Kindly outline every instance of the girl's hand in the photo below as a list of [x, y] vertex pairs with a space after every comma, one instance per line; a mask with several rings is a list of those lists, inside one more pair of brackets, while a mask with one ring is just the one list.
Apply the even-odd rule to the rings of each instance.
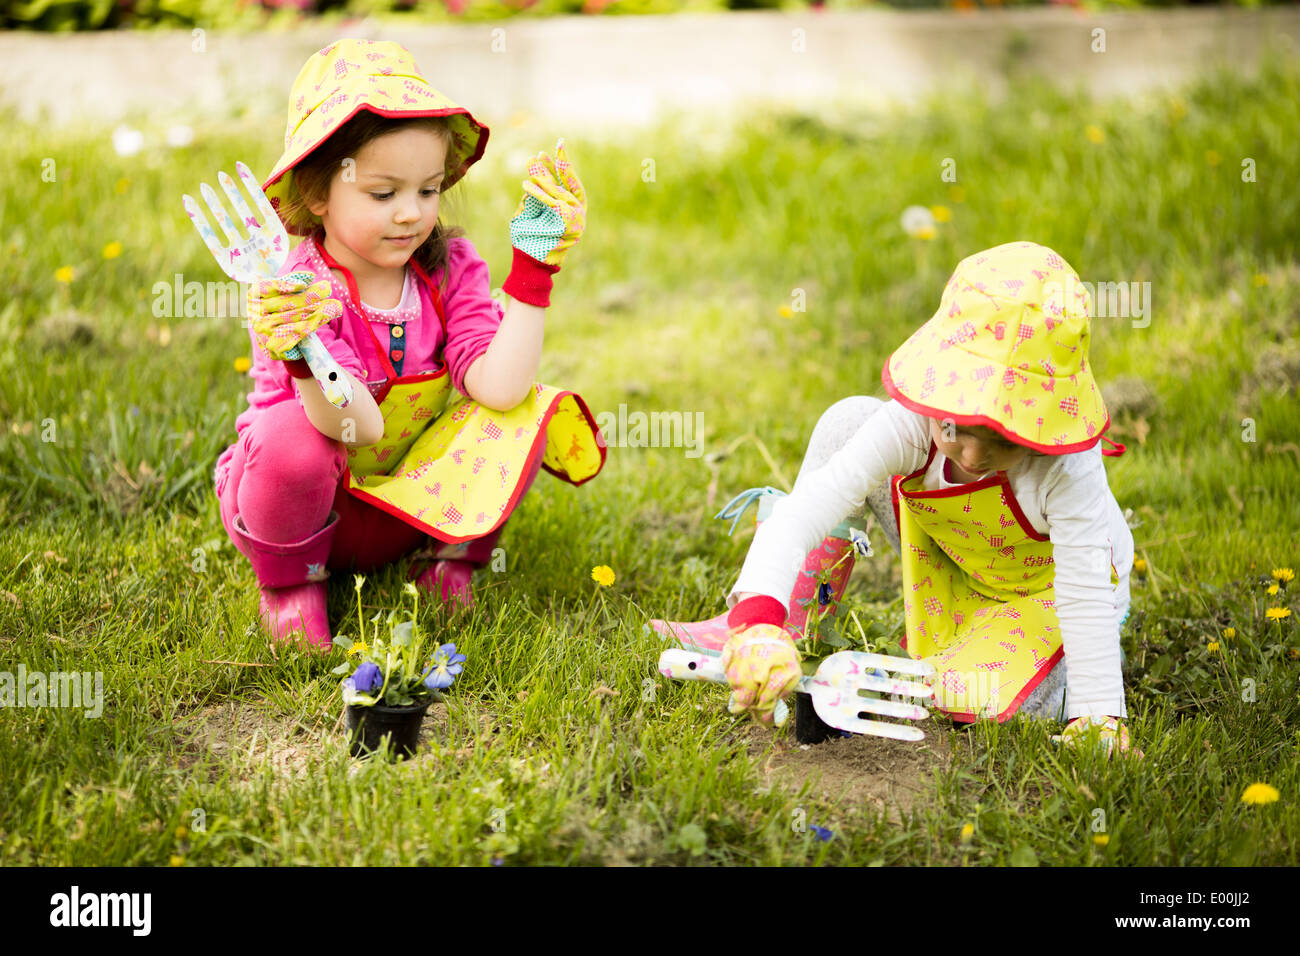
[[509, 225], [512, 246], [515, 251], [511, 271], [502, 289], [513, 298], [540, 307], [548, 307], [552, 275], [558, 271], [567, 253], [584, 234], [586, 218], [586, 195], [581, 182], [574, 172], [562, 139], [557, 142], [555, 161], [542, 152], [532, 159], [528, 168], [528, 179], [522, 183], [525, 192]]
[[771, 624], [755, 624], [733, 633], [723, 648], [721, 663], [733, 691], [728, 708], [733, 715], [748, 712], [760, 723], [771, 727], [774, 723], [774, 709], [777, 702], [792, 693], [802, 676], [799, 657], [793, 639], [785, 629]]
[[343, 313], [342, 303], [331, 297], [331, 285], [327, 279], [317, 280], [311, 272], [295, 272], [282, 277], [257, 281], [250, 286], [247, 301], [247, 315], [256, 339], [263, 350], [274, 359], [287, 360], [286, 353], [322, 325], [340, 317]]
[[1130, 750], [1129, 736], [1127, 730], [1117, 717], [1082, 716], [1070, 721], [1062, 733], [1051, 738], [1054, 743], [1076, 747], [1083, 745], [1096, 746], [1104, 750], [1108, 757], [1117, 751], [1121, 754], [1131, 753], [1135, 757], [1140, 759], [1145, 755], [1139, 750]]

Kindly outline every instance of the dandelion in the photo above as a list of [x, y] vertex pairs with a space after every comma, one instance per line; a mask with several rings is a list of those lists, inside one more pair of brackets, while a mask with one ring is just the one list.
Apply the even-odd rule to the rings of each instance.
[[1223, 637], [1228, 640], [1235, 639], [1236, 633], [1235, 628], [1229, 627], [1224, 629], [1223, 633]]
[[176, 867], [184, 866], [184, 857], [180, 855], [171, 855], [169, 861], [169, 866]]
[[917, 205], [906, 207], [900, 218], [900, 225], [904, 232], [912, 237], [924, 240], [932, 239], [936, 236], [935, 217], [929, 208]]
[[350, 657], [357, 654], [365, 654], [369, 649], [369, 645], [362, 641], [356, 641], [348, 650], [346, 655]]
[[1268, 276], [1264, 274], [1256, 274], [1253, 278], [1254, 285], [1257, 287], [1264, 287], [1268, 285]]
[[780, 315], [785, 318], [790, 318], [794, 315], [792, 308], [787, 305], [781, 305], [778, 311]]
[[112, 136], [112, 141], [115, 152], [120, 156], [127, 157], [134, 155], [142, 149], [144, 140], [143, 133], [138, 130], [133, 129], [123, 124], [114, 129]]
[[1279, 582], [1287, 583], [1291, 581], [1295, 578], [1295, 572], [1290, 568], [1280, 568], [1271, 570], [1271, 576]]
[[175, 837], [178, 841], [186, 839], [189, 834], [188, 828], [183, 824], [177, 826], [174, 832]]
[[102, 250], [102, 257], [107, 260], [111, 260], [120, 256], [123, 250], [122, 244], [117, 241], [111, 241], [104, 246]]
[[966, 192], [963, 186], [953, 184], [949, 189], [949, 198], [953, 203], [960, 204], [964, 202], [966, 197]]
[[964, 824], [960, 832], [960, 839], [962, 844], [969, 844], [973, 837], [974, 829], [975, 829], [973, 824], [968, 822], [969, 823]]
[[1109, 841], [1109, 834], [1099, 833], [1092, 837], [1094, 845], [1100, 848], [1108, 845]]
[[1211, 653], [1218, 652], [1220, 651], [1220, 643], [1217, 641], [1213, 641], [1208, 643], [1207, 647], [1207, 651]]
[[251, 367], [251, 360], [246, 356], [240, 356], [235, 359], [233, 364], [235, 370], [239, 373], [247, 373]]
[[75, 270], [69, 265], [65, 265], [56, 270], [54, 276], [56, 281], [65, 284], [70, 283], [73, 279], [75, 275]]
[[1266, 593], [1270, 595], [1274, 595], [1278, 594], [1280, 587], [1276, 582], [1266, 589]]
[[945, 223], [951, 221], [951, 212], [948, 207], [942, 205], [930, 206], [930, 211], [936, 221], [940, 223]]
[[615, 575], [611, 568], [607, 566], [597, 566], [592, 569], [591, 574], [592, 579], [598, 583], [601, 587], [609, 587], [615, 582]]
[[1211, 149], [1206, 151], [1205, 155], [1206, 163], [1212, 167], [1219, 165], [1220, 161], [1220, 157], [1217, 151]]
[[1290, 608], [1279, 607], [1277, 608], [1270, 608], [1266, 610], [1266, 617], [1272, 620], [1280, 621], [1290, 615]]
[[1145, 574], [1147, 571], [1147, 564], [1146, 560], [1142, 558], [1137, 558], [1133, 564], [1133, 570], [1140, 574]]
[[124, 177], [118, 180], [115, 184], [115, 192], [120, 195], [125, 193], [129, 187], [129, 180]]
[[1095, 125], [1088, 125], [1085, 129], [1085, 134], [1088, 140], [1094, 144], [1099, 144], [1105, 141], [1105, 133], [1101, 128]]
[[1250, 785], [1242, 794], [1241, 801], [1248, 804], [1261, 805], [1277, 801], [1281, 795], [1277, 789], [1265, 783], [1259, 782]]

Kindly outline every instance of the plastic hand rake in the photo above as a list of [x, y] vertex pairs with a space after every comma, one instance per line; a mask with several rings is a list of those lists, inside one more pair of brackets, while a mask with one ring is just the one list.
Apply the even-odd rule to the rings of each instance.
[[[801, 678], [796, 689], [809, 694], [815, 711], [827, 725], [850, 732], [914, 741], [925, 739], [923, 731], [916, 727], [868, 719], [866, 715], [873, 714], [911, 720], [926, 719], [930, 713], [921, 705], [860, 696], [860, 691], [871, 691], [926, 700], [933, 698], [933, 690], [921, 683], [890, 678], [890, 671], [921, 677], [935, 674], [932, 665], [917, 660], [861, 652], [841, 651], [824, 658], [815, 674]], [[728, 684], [719, 656], [670, 648], [659, 656], [659, 672], [672, 679], [702, 680]], [[789, 713], [784, 701], [777, 704], [774, 714], [776, 724], [783, 725]]]
[[[256, 179], [246, 165], [238, 161], [235, 165], [239, 176], [256, 206], [260, 221], [247, 204], [232, 178], [223, 171], [217, 172], [219, 183], [248, 233], [248, 238], [241, 238], [238, 227], [213, 189], [206, 183], [201, 183], [200, 191], [213, 217], [225, 232], [225, 243], [216, 235], [202, 206], [186, 193], [182, 198], [186, 212], [221, 268], [231, 278], [244, 284], [277, 276], [289, 253], [289, 237], [283, 225]], [[285, 354], [290, 359], [304, 358], [329, 402], [340, 409], [349, 406], [353, 396], [351, 381], [314, 332]], [[316, 278], [310, 273], [292, 273], [309, 282]]]

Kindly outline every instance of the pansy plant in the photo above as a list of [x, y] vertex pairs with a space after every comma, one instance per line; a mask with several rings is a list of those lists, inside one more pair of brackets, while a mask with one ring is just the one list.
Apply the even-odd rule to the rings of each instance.
[[[378, 612], [369, 621], [375, 629], [370, 640], [366, 639], [361, 610], [360, 592], [365, 580], [363, 575], [354, 575], [362, 634], [361, 639], [355, 641], [344, 635], [334, 637], [333, 643], [346, 651], [348, 659], [333, 670], [335, 675], [347, 675], [342, 682], [344, 704], [359, 706], [401, 706], [443, 699], [441, 692], [452, 685], [466, 660], [465, 655], [457, 653], [454, 643], [435, 645], [417, 625], [419, 592], [413, 583], [404, 584], [403, 593], [412, 596], [413, 606], [408, 619], [403, 619], [397, 609], [390, 611], [385, 621]], [[381, 621], [387, 625], [389, 636], [385, 637], [380, 634]]]

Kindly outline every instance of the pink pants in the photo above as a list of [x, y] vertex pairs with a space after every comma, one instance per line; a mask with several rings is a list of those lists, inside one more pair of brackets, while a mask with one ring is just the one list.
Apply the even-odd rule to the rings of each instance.
[[[348, 493], [343, 482], [346, 460], [343, 442], [326, 437], [310, 423], [298, 401], [283, 401], [264, 410], [243, 433], [232, 454], [226, 474], [216, 487], [223, 526], [241, 553], [245, 553], [242, 539], [233, 532], [233, 518], [241, 514], [248, 533], [267, 542], [290, 543], [304, 540], [323, 528], [332, 510], [339, 512], [339, 522], [326, 566], [328, 570], [367, 572], [394, 562], [420, 548], [433, 537]], [[452, 557], [481, 566], [487, 565], [505, 522], [495, 532], [457, 545], [444, 545], [438, 552], [440, 557]], [[518, 500], [522, 500], [540, 469], [540, 454]]]

